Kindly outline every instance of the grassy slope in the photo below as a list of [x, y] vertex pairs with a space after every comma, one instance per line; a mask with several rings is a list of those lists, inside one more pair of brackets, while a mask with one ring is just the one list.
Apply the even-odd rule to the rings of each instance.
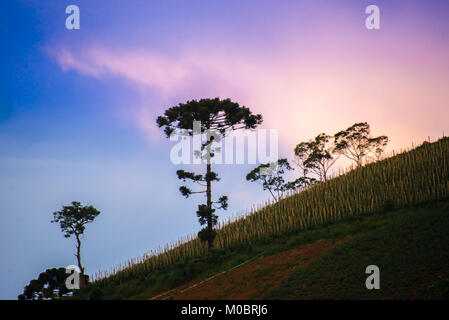
[[[372, 230], [362, 233], [351, 241], [336, 248], [309, 266], [300, 268], [279, 286], [265, 294], [264, 298], [275, 299], [380, 299], [449, 298], [449, 201], [436, 205], [415, 209], [405, 209], [385, 214], [385, 216], [375, 217], [359, 222], [363, 230], [365, 224], [373, 226]], [[379, 266], [381, 275], [381, 290], [366, 290], [365, 285], [365, 267], [372, 264]]]
[[[421, 223], [418, 218], [419, 214], [415, 210], [401, 211], [395, 213], [380, 215], [378, 210], [364, 211], [363, 215], [342, 216], [333, 223], [325, 221], [301, 230], [284, 231], [276, 234], [267, 233], [264, 237], [252, 241], [238, 242], [225, 248], [216, 249], [214, 253], [191, 257], [145, 272], [129, 273], [127, 277], [114, 276], [81, 290], [76, 297], [83, 299], [98, 297], [109, 299], [149, 298], [186, 283], [201, 280], [230, 268], [248, 259], [260, 254], [268, 255], [315, 242], [321, 239], [336, 239], [350, 234], [364, 235], [347, 244], [341, 249], [335, 249], [330, 253], [333, 264], [325, 261], [326, 267], [314, 264], [313, 271], [300, 271], [284, 280], [276, 289], [266, 286], [267, 292], [260, 292], [265, 298], [296, 298], [327, 297], [325, 293], [307, 290], [308, 294], [297, 290], [299, 285], [315, 283], [325, 275], [327, 268], [335, 267], [327, 276], [337, 277], [337, 270], [346, 270], [335, 279], [330, 277], [326, 285], [336, 287], [349, 286], [354, 293], [358, 291], [344, 280], [346, 272], [351, 272], [348, 276], [357, 274], [357, 285], [364, 285], [364, 268], [369, 264], [378, 264], [381, 268], [382, 274], [386, 273], [382, 283], [388, 280], [388, 274], [392, 277], [394, 272], [400, 273], [402, 269], [394, 266], [401, 266], [400, 262], [389, 263], [388, 256], [392, 259], [404, 250], [412, 246], [414, 254], [402, 257], [406, 263], [413, 263], [421, 266], [444, 265], [439, 261], [434, 261], [424, 254], [429, 252], [440, 257], [447, 257], [441, 252], [438, 239], [446, 240], [442, 244], [449, 248], [444, 234], [435, 235], [420, 229]], [[411, 151], [410, 155], [416, 155], [417, 159], [412, 166], [407, 159], [415, 159], [401, 155], [361, 169], [331, 181], [326, 189], [320, 188], [316, 189], [317, 201], [322, 198], [318, 191], [326, 191], [322, 196], [328, 200], [339, 200], [329, 197], [330, 193], [339, 182], [348, 193], [343, 199], [345, 206], [351, 206], [355, 200], [362, 206], [366, 201], [360, 202], [360, 196], [377, 195], [369, 187], [377, 183], [377, 191], [382, 195], [388, 187], [391, 193], [396, 194], [390, 190], [400, 188], [398, 196], [406, 199], [413, 193], [417, 199], [410, 202], [419, 203], [435, 200], [446, 201], [446, 191], [449, 184], [447, 176], [447, 147], [449, 139], [444, 140]], [[370, 174], [372, 182], [362, 190], [362, 195], [353, 190], [360, 190], [360, 186], [355, 187], [350, 177]], [[363, 264], [354, 269], [338, 264], [340, 255], [343, 262], [358, 261]], [[281, 202], [280, 208], [287, 207], [287, 215], [295, 211], [294, 206], [290, 207], [292, 198]], [[401, 215], [410, 216], [410, 221], [415, 221], [416, 232], [409, 224], [408, 219], [400, 219]], [[428, 230], [437, 229], [438, 225], [428, 220]], [[382, 176], [370, 172], [377, 166], [384, 169], [378, 171]], [[398, 198], [391, 199], [393, 204], [404, 205]], [[258, 214], [243, 220], [248, 220], [263, 217]], [[230, 231], [234, 226], [247, 221], [239, 221], [229, 226]], [[440, 153], [430, 153], [432, 157], [425, 155], [432, 150], [439, 150]], [[345, 250], [354, 250], [354, 254], [344, 255]], [[401, 239], [407, 239], [409, 244], [395, 245], [401, 243]], [[403, 183], [408, 178], [408, 185], [409, 189], [404, 189]], [[391, 176], [385, 176], [385, 170], [391, 170]], [[387, 177], [388, 184], [378, 182]], [[430, 218], [434, 215], [428, 214], [419, 219]], [[371, 255], [378, 260], [368, 262]], [[367, 181], [368, 177], [365, 177], [356, 181]], [[424, 258], [430, 261], [419, 264]], [[422, 279], [422, 275], [418, 273], [416, 277]], [[282, 212], [274, 212], [280, 217]], [[361, 275], [358, 268], [363, 268]], [[356, 248], [362, 248], [359, 253]], [[421, 186], [428, 186], [427, 190]]]
[[[449, 202], [445, 201], [412, 208], [397, 210], [353, 219], [277, 238], [255, 246], [238, 248], [232, 251], [217, 251], [214, 255], [192, 260], [146, 278], [124, 283], [105, 292], [103, 298], [112, 299], [143, 299], [153, 297], [163, 292], [178, 286], [183, 289], [194, 283], [228, 269], [254, 256], [262, 255], [262, 257], [250, 263], [246, 271], [244, 266], [209, 281], [195, 290], [188, 290], [182, 294], [167, 294], [161, 298], [188, 299], [324, 299], [374, 299], [449, 298]], [[304, 258], [301, 251], [293, 262], [285, 253], [313, 245], [323, 248], [333, 241], [346, 239], [343, 244], [316, 256], [309, 264], [304, 265]], [[365, 287], [365, 267], [371, 264], [379, 265], [381, 272], [381, 289], [368, 291]], [[276, 260], [275, 264], [269, 264], [270, 260]], [[294, 270], [285, 274], [286, 269]], [[251, 285], [247, 279], [254, 280]]]
[[[384, 299], [449, 298], [449, 209], [449, 201], [436, 204], [387, 212], [381, 215], [374, 215], [335, 224], [300, 233], [273, 244], [264, 246], [265, 255], [245, 265], [183, 292], [188, 285], [180, 287], [160, 297], [164, 299], [359, 299]], [[366, 290], [365, 285], [365, 267], [372, 264], [379, 265], [381, 272], [381, 290]]]

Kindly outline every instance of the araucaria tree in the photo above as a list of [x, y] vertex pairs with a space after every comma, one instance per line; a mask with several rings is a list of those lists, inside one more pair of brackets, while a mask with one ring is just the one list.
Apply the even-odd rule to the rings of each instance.
[[79, 269], [80, 269], [80, 285], [84, 285], [84, 269], [81, 263], [81, 239], [84, 233], [86, 224], [93, 222], [94, 220], [101, 212], [92, 206], [82, 206], [80, 202], [73, 201], [71, 206], [63, 206], [62, 210], [53, 213], [54, 219], [50, 222], [55, 223], [59, 223], [61, 229], [64, 234], [64, 237], [68, 238], [73, 235], [76, 240], [76, 256]]
[[365, 158], [372, 152], [378, 160], [381, 158], [384, 149], [388, 142], [388, 137], [386, 136], [371, 137], [370, 125], [366, 122], [361, 122], [353, 125], [345, 130], [336, 133], [334, 137], [335, 141], [335, 148], [336, 152], [344, 155], [349, 159], [354, 161], [358, 167], [362, 166]]
[[213, 250], [216, 233], [214, 229], [218, 218], [214, 213], [216, 209], [227, 209], [227, 196], [222, 196], [216, 201], [212, 201], [212, 181], [219, 181], [218, 175], [212, 169], [211, 160], [219, 148], [214, 146], [214, 142], [218, 142], [225, 137], [228, 131], [242, 129], [254, 129], [263, 122], [261, 114], [253, 114], [248, 107], [241, 106], [229, 99], [221, 100], [217, 98], [214, 99], [204, 99], [187, 101], [186, 103], [181, 103], [166, 110], [163, 116], [157, 117], [157, 123], [159, 127], [163, 127], [167, 137], [174, 133], [190, 136], [199, 135], [205, 135], [206, 141], [201, 144], [201, 150], [194, 150], [195, 156], [199, 158], [206, 163], [206, 170], [205, 174], [198, 174], [181, 170], [177, 171], [178, 178], [184, 181], [188, 180], [200, 186], [202, 189], [194, 191], [186, 186], [181, 186], [179, 189], [183, 196], [188, 197], [193, 193], [206, 194], [206, 204], [199, 204], [197, 214], [201, 225], [207, 225], [198, 234], [200, 241], [207, 241], [209, 251]]
[[301, 168], [305, 177], [309, 171], [313, 172], [319, 177], [320, 181], [325, 182], [327, 181], [327, 176], [330, 169], [334, 164], [338, 158], [338, 155], [335, 155], [335, 146], [334, 146], [330, 136], [324, 133], [321, 133], [312, 140], [306, 142], [302, 142], [297, 145], [294, 150], [295, 156], [295, 161], [299, 168]]
[[305, 176], [289, 182], [285, 181], [284, 174], [288, 171], [295, 170], [290, 165], [287, 159], [283, 158], [278, 160], [277, 162], [262, 164], [255, 168], [247, 174], [246, 178], [248, 181], [261, 183], [263, 190], [268, 190], [275, 201], [279, 201], [286, 192], [299, 188], [309, 183], [311, 179]]

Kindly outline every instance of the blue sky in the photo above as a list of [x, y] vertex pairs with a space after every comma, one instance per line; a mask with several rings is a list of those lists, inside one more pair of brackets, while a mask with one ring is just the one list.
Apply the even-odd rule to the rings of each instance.
[[[131, 17], [116, 12], [111, 21], [103, 8], [118, 6], [109, 1], [92, 5], [79, 1], [82, 12], [82, 27], [78, 33], [71, 33], [64, 28], [66, 3], [53, 1], [40, 5], [36, 2], [2, 2], [1, 58], [2, 62], [0, 128], [0, 235], [1, 276], [0, 298], [15, 299], [27, 283], [47, 268], [75, 264], [73, 240], [64, 238], [57, 225], [51, 224], [52, 213], [74, 200], [97, 207], [102, 213], [93, 224], [88, 226], [82, 252], [87, 273], [105, 269], [190, 233], [198, 232], [198, 225], [195, 213], [199, 199], [186, 200], [181, 197], [177, 189], [180, 184], [175, 175], [176, 168], [169, 161], [170, 142], [161, 139], [156, 145], [149, 143], [147, 138], [135, 124], [121, 118], [120, 107], [139, 103], [141, 98], [119, 79], [104, 79], [100, 81], [72, 72], [64, 72], [52, 58], [45, 53], [47, 46], [64, 43], [71, 47], [100, 39], [114, 44], [116, 36], [123, 40], [122, 45], [134, 42], [126, 36], [133, 30], [140, 31], [138, 26], [126, 26]], [[137, 9], [135, 4], [130, 7], [131, 15], [141, 15], [139, 23], [152, 30], [151, 38], [157, 48], [164, 45], [164, 22], [152, 28], [162, 17], [150, 14], [149, 27], [143, 21], [147, 15]], [[251, 202], [231, 202], [228, 215], [250, 207]], [[241, 172], [229, 175], [244, 183]], [[266, 198], [255, 193], [254, 204]], [[168, 17], [173, 20], [180, 15], [180, 11]], [[89, 20], [89, 14], [96, 19]]]
[[[0, 299], [15, 299], [27, 283], [47, 268], [75, 264], [74, 240], [64, 238], [57, 225], [51, 224], [52, 213], [74, 200], [97, 207], [103, 213], [87, 229], [82, 251], [84, 264], [88, 273], [106, 269], [199, 229], [195, 212], [200, 198], [183, 199], [178, 192], [177, 167], [169, 162], [169, 153], [172, 145], [154, 125], [155, 118], [166, 108], [192, 98], [213, 97], [231, 98], [265, 115], [264, 128], [280, 129], [280, 156], [289, 156], [295, 144], [325, 131], [331, 134], [361, 120], [371, 123], [374, 133], [386, 134], [392, 139], [391, 148], [405, 147], [430, 137], [437, 138], [448, 131], [449, 39], [448, 5], [447, 1], [376, 1], [381, 9], [382, 28], [377, 33], [364, 29], [364, 8], [373, 1], [342, 1], [337, 4], [324, 1], [143, 1], [2, 1], [0, 13], [0, 250]], [[227, 194], [230, 199], [229, 211], [220, 213], [222, 218], [242, 211], [269, 198], [259, 187], [244, 180], [252, 165], [230, 165], [216, 169], [224, 178], [216, 187], [216, 195]], [[65, 6], [76, 3], [81, 9], [81, 29], [69, 31], [65, 27]]]

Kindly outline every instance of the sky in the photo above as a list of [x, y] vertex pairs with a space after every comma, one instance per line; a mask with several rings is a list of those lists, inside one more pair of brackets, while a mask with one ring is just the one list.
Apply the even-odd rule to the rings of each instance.
[[[74, 239], [65, 239], [58, 226], [51, 223], [53, 213], [74, 200], [97, 207], [102, 213], [87, 229], [82, 248], [83, 263], [88, 274], [106, 269], [199, 230], [195, 209], [203, 200], [199, 198], [184, 199], [179, 193], [175, 171], [182, 167], [170, 163], [170, 150], [174, 145], [155, 124], [155, 119], [168, 108], [191, 99], [210, 98], [229, 98], [264, 116], [262, 128], [279, 130], [279, 156], [291, 158], [294, 146], [323, 132], [333, 134], [359, 121], [368, 121], [374, 135], [386, 134], [390, 139], [389, 150], [404, 148], [428, 139], [434, 140], [449, 132], [449, 1], [382, 0], [226, 1], [142, 1], [20, 1], [6, 0], [0, 6], [0, 299], [16, 299], [27, 283], [45, 269], [76, 264]], [[227, 194], [230, 201], [229, 211], [218, 213], [224, 219], [265, 201], [269, 195], [244, 179], [254, 165], [219, 165], [216, 170], [223, 178], [214, 188], [215, 195]], [[73, 3], [80, 8], [80, 30], [67, 30], [65, 8]], [[373, 4], [380, 8], [380, 30], [367, 30], [365, 8]]]

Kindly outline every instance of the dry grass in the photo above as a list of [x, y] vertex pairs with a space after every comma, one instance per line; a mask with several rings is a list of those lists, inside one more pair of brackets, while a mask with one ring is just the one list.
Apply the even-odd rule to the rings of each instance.
[[[306, 190], [299, 191], [276, 203], [267, 203], [264, 207], [254, 210], [234, 220], [219, 223], [216, 241], [216, 248], [229, 248], [236, 245], [244, 245], [258, 242], [260, 240], [350, 218], [354, 216], [371, 214], [382, 211], [386, 202], [392, 203], [397, 207], [412, 206], [417, 204], [445, 199], [449, 198], [449, 138], [444, 138], [435, 143], [426, 143], [412, 150], [408, 150], [381, 161], [368, 164], [361, 168], [355, 169], [351, 168], [325, 183], [318, 184]], [[107, 271], [99, 272], [91, 277], [97, 285], [103, 286], [112, 278], [124, 281], [138, 275], [142, 275], [165, 266], [207, 253], [207, 246], [192, 235], [181, 239], [138, 258], [132, 259]]]

